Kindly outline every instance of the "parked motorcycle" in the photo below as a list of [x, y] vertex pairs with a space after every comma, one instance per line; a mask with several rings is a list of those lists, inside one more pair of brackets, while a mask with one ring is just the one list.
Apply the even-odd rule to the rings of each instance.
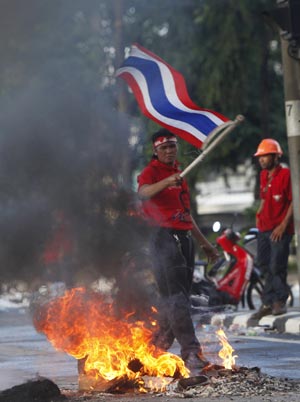
[[[263, 275], [261, 271], [258, 267], [256, 259], [257, 255], [257, 246], [258, 228], [250, 228], [244, 237], [243, 242], [244, 247], [247, 251], [253, 258], [254, 266], [253, 271], [253, 275], [251, 275], [249, 283], [247, 287], [246, 294], [244, 294], [244, 299], [243, 308], [245, 305], [245, 297], [248, 306], [250, 309], [254, 309], [260, 306], [261, 302], [262, 293], [264, 288], [264, 282]], [[254, 300], [258, 300], [259, 305], [255, 307]]]
[[[227, 228], [216, 240], [223, 253], [223, 257], [215, 264], [210, 268], [206, 262], [200, 261], [196, 263], [193, 281], [191, 301], [193, 311], [205, 307], [226, 306], [231, 305], [237, 309], [240, 302], [244, 308], [246, 303], [251, 310], [257, 308], [261, 303], [261, 297], [264, 286], [263, 276], [256, 264], [256, 253], [257, 229], [250, 229], [244, 238], [243, 245], [239, 244], [242, 236], [231, 228]], [[291, 307], [293, 304], [293, 295], [291, 291], [288, 302]]]

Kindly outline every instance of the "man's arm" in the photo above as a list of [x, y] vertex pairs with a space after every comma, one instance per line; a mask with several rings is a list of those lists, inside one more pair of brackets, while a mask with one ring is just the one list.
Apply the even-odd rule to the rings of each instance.
[[281, 240], [282, 237], [287, 228], [287, 227], [290, 222], [292, 218], [293, 212], [293, 204], [291, 201], [291, 203], [284, 218], [280, 224], [277, 227], [276, 226], [272, 232], [270, 237], [272, 241], [277, 241]]
[[145, 200], [152, 198], [154, 196], [166, 188], [169, 187], [173, 186], [177, 186], [181, 184], [182, 180], [179, 173], [176, 173], [158, 182], [151, 184], [145, 184], [140, 187], [138, 191], [138, 195], [140, 199]]

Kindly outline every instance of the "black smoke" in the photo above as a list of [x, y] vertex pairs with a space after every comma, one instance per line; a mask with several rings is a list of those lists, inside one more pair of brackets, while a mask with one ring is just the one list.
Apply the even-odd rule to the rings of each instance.
[[[93, 278], [99, 275], [113, 276], [119, 268], [122, 257], [132, 246], [136, 247], [143, 237], [144, 232], [134, 215], [135, 207], [135, 197], [130, 188], [130, 165], [131, 155], [128, 143], [129, 123], [116, 109], [113, 98], [107, 93], [102, 92], [78, 82], [76, 74], [69, 73], [67, 84], [53, 81], [46, 72], [37, 82], [33, 80], [23, 91], [19, 91], [6, 105], [2, 104], [0, 116], [0, 184], [1, 188], [0, 209], [0, 277], [2, 281], [22, 279], [30, 282], [45, 275], [46, 270], [43, 258], [43, 254], [55, 231], [55, 215], [61, 216], [67, 227], [66, 235], [71, 238], [72, 246], [68, 256], [67, 273], [71, 281], [79, 273], [86, 272]], [[65, 278], [54, 277], [52, 272], [52, 280]]]
[[64, 280], [71, 286], [84, 277], [92, 280], [100, 276], [115, 277], [119, 275], [126, 253], [143, 247], [146, 232], [143, 225], [134, 215], [136, 200], [131, 188], [132, 165], [134, 154], [128, 142], [130, 122], [117, 108], [117, 89], [113, 79], [113, 54], [108, 49], [114, 49], [114, 15], [111, 1], [55, 0], [50, 2], [6, 0], [1, 3], [0, 30], [0, 199], [0, 283], [23, 279], [33, 286], [44, 281]]

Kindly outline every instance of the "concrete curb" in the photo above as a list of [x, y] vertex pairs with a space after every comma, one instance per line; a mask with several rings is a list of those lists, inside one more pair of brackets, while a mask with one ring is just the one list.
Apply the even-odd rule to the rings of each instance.
[[300, 335], [300, 311], [294, 310], [296, 311], [289, 311], [285, 314], [278, 316], [269, 315], [264, 317], [259, 320], [254, 320], [250, 318], [253, 312], [235, 312], [233, 313], [223, 312], [208, 315], [202, 314], [197, 315], [196, 320], [199, 324], [208, 324], [214, 326], [222, 326], [225, 328], [229, 329], [230, 327], [247, 328], [261, 327], [270, 330], [275, 330], [281, 333], [293, 334]]
[[253, 313], [238, 313], [230, 315], [226, 315], [225, 318], [220, 316], [220, 314], [212, 316], [211, 321], [211, 325], [216, 324], [219, 319], [222, 318], [224, 326], [228, 328], [233, 325], [246, 328], [257, 327], [263, 327], [271, 330], [275, 330], [281, 333], [295, 334], [300, 335], [300, 311], [290, 311], [285, 314], [278, 316], [268, 315], [264, 317], [259, 320], [254, 320], [250, 318]]

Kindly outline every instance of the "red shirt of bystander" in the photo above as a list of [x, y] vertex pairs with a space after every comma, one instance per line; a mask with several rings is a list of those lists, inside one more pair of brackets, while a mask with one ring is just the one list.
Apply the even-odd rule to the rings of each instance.
[[[260, 198], [264, 201], [262, 209], [258, 215], [259, 219], [259, 224], [258, 229], [263, 232], [272, 230], [281, 223], [285, 216], [292, 200], [292, 192], [290, 174], [290, 170], [279, 165], [278, 165], [272, 175], [271, 179], [268, 178], [268, 171], [264, 169], [260, 174]], [[294, 226], [292, 220], [287, 227], [287, 233], [292, 234], [294, 233]]]

